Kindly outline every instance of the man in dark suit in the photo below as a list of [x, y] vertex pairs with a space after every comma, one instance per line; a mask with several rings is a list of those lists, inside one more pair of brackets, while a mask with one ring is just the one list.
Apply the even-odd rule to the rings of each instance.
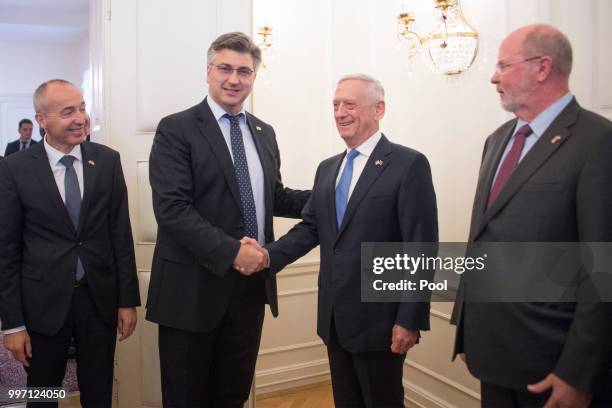
[[[501, 44], [496, 70], [491, 80], [499, 92], [503, 108], [517, 115], [486, 139], [471, 222], [469, 242], [612, 242], [612, 124], [607, 120], [580, 107], [568, 88], [572, 59], [572, 48], [566, 37], [554, 27], [534, 24], [514, 31]], [[471, 303], [467, 283], [455, 306], [452, 320], [457, 326], [455, 354], [462, 353], [470, 372], [481, 381], [482, 406], [487, 407], [534, 406], [558, 407], [587, 407], [592, 398], [592, 406], [612, 406], [610, 395], [612, 388], [608, 375], [612, 348], [612, 311], [609, 303], [580, 302], [568, 303]], [[588, 287], [581, 285], [577, 290], [578, 296]]]
[[79, 386], [82, 406], [111, 406], [115, 342], [119, 331], [121, 341], [130, 336], [136, 325], [136, 308], [140, 303], [133, 244], [128, 209], [127, 193], [118, 153], [101, 145], [84, 142], [85, 103], [80, 92], [74, 85], [62, 80], [51, 80], [39, 86], [34, 95], [37, 122], [47, 131], [45, 141], [0, 161], [0, 211], [4, 220], [0, 228], [0, 318], [7, 348], [26, 369], [29, 387], [60, 387], [65, 371], [68, 350], [71, 338], [75, 339]]
[[268, 246], [271, 273], [276, 273], [320, 243], [320, 260], [317, 332], [327, 346], [335, 404], [339, 407], [404, 407], [404, 392], [402, 382], [403, 364], [408, 350], [417, 342], [419, 330], [429, 330], [429, 302], [397, 303], [393, 302], [367, 303], [361, 301], [361, 242], [438, 242], [436, 201], [428, 160], [417, 151], [390, 142], [379, 130], [379, 123], [385, 112], [384, 91], [380, 82], [368, 76], [359, 74], [344, 77], [338, 83], [333, 103], [337, 129], [347, 146], [347, 151], [321, 162], [317, 171], [311, 197], [302, 213], [303, 220], [276, 242]]
[[8, 143], [5, 152], [4, 157], [9, 155], [28, 148], [37, 143], [35, 140], [32, 140], [33, 124], [30, 119], [25, 118], [20, 120], [18, 126], [18, 131], [20, 135], [20, 138], [12, 142]]
[[159, 324], [159, 346], [163, 403], [167, 407], [240, 407], [247, 400], [254, 373], [264, 315], [264, 304], [269, 303], [273, 316], [278, 314], [275, 276], [266, 277], [262, 274], [246, 277], [231, 266], [240, 263], [245, 273], [260, 268], [264, 262], [264, 255], [253, 246], [241, 244], [241, 238], [248, 235], [262, 244], [273, 240], [273, 215], [298, 218], [309, 195], [308, 191], [294, 191], [283, 187], [280, 174], [280, 157], [273, 128], [244, 110], [243, 103], [251, 91], [262, 53], [247, 35], [229, 32], [217, 38], [208, 49], [207, 79], [210, 94], [200, 104], [162, 119], [158, 126], [151, 152], [149, 165], [155, 215], [159, 225], [147, 303], [147, 319]]

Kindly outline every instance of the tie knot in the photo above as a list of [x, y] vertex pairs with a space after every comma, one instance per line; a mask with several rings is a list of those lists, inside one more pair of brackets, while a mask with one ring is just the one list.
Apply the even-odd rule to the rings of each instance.
[[65, 155], [60, 159], [60, 163], [64, 165], [67, 168], [72, 168], [73, 166], [73, 164], [76, 159], [74, 156], [69, 155]]
[[226, 113], [226, 114], [222, 115], [230, 120], [230, 124], [234, 125], [235, 124], [239, 124], [239, 120], [243, 113], [239, 113], [238, 115], [230, 115]]
[[517, 131], [516, 136], [526, 137], [533, 133], [531, 128], [530, 128], [529, 124], [525, 124]]
[[347, 161], [353, 161], [360, 153], [356, 149], [352, 149], [347, 155]]

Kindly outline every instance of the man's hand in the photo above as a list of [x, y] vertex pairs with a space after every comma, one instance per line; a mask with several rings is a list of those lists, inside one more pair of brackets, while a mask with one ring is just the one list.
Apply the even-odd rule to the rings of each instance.
[[544, 408], [586, 408], [589, 406], [592, 396], [591, 394], [573, 387], [551, 372], [543, 381], [527, 386], [528, 390], [533, 393], [542, 393], [552, 388], [552, 394], [544, 406]]
[[232, 266], [244, 275], [248, 276], [265, 268], [268, 258], [267, 251], [259, 245], [255, 239], [247, 237], [241, 238], [241, 246]]
[[136, 308], [118, 308], [118, 320], [117, 331], [120, 336], [118, 341], [122, 341], [129, 337], [134, 331], [137, 323], [137, 313]]
[[4, 344], [7, 350], [9, 350], [14, 358], [18, 361], [25, 367], [30, 367], [27, 358], [32, 358], [32, 349], [29, 334], [28, 336], [27, 330], [23, 330], [18, 332], [7, 334], [4, 335]]
[[414, 331], [408, 330], [398, 324], [394, 324], [392, 331], [392, 337], [391, 352], [398, 354], [403, 354], [407, 353], [410, 348], [416, 343], [418, 336], [418, 331]]

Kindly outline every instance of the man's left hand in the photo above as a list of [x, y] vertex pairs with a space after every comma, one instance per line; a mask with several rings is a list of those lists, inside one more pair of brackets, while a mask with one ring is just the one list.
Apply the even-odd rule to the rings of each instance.
[[592, 396], [590, 393], [578, 389], [570, 385], [554, 374], [551, 373], [543, 380], [535, 384], [528, 385], [528, 390], [533, 393], [542, 393], [552, 388], [552, 392], [550, 397], [543, 408], [586, 408], [589, 406]]
[[391, 352], [398, 354], [403, 354], [407, 353], [410, 348], [416, 343], [418, 336], [418, 331], [414, 331], [408, 330], [401, 326], [397, 324], [392, 328], [392, 337]]
[[120, 336], [118, 341], [122, 341], [129, 337], [134, 331], [136, 326], [137, 320], [137, 313], [136, 308], [118, 308], [118, 322], [117, 331]]

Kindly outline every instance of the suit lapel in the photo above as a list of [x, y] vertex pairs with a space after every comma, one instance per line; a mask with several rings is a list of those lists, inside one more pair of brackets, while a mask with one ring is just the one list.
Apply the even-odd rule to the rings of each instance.
[[332, 170], [325, 175], [325, 179], [321, 181], [324, 191], [324, 202], [329, 203], [328, 208], [330, 218], [334, 235], [337, 235], [339, 230], [337, 223], [335, 199], [335, 188], [339, 170], [341, 166], [342, 161], [346, 155], [346, 150], [345, 153], [336, 156], [330, 165], [330, 169]]
[[511, 137], [517, 121], [516, 118], [502, 126], [490, 139], [491, 145], [487, 147], [487, 150], [484, 155], [479, 176], [474, 203], [474, 208], [472, 212], [472, 222], [470, 234], [471, 237], [477, 235], [484, 226], [483, 220], [484, 214], [487, 208], [488, 198], [493, 180], [505, 147]]
[[230, 153], [220, 128], [208, 104], [205, 99], [199, 106], [197, 111], [197, 115], [200, 120], [199, 127], [200, 132], [207, 140], [220, 166], [227, 183], [230, 191], [239, 209], [242, 209], [238, 186], [235, 176], [234, 168]]
[[571, 135], [570, 127], [576, 122], [579, 109], [579, 106], [574, 99], [553, 122], [519, 164], [501, 191], [498, 197], [485, 212], [481, 225], [475, 236], [482, 231], [484, 227], [512, 198], [529, 179], [565, 142]]
[[91, 199], [92, 193], [96, 185], [96, 169], [95, 165], [97, 156], [95, 149], [87, 142], [81, 143], [81, 151], [83, 163], [82, 162], [83, 172], [83, 183], [84, 187], [83, 198], [79, 215], [78, 233], [79, 235], [85, 222]]
[[340, 237], [350, 222], [361, 201], [365, 196], [373, 184], [388, 165], [390, 161], [389, 155], [391, 154], [390, 144], [384, 134], [370, 156], [361, 174], [349, 199], [345, 214], [336, 240]]
[[257, 120], [254, 116], [247, 112], [247, 124], [251, 133], [259, 158], [263, 170], [264, 182], [264, 189], [265, 211], [268, 216], [265, 217], [266, 223], [264, 233], [267, 238], [272, 230], [273, 200], [275, 178], [275, 165], [276, 161], [274, 157], [270, 157], [269, 151], [265, 149], [263, 137], [263, 129], [257, 122]]
[[56, 212], [73, 234], [76, 232], [65, 205], [60, 194], [44, 148], [44, 142], [28, 149], [33, 159], [34, 163], [33, 167], [40, 181], [41, 188], [48, 197], [52, 205], [56, 208]]

